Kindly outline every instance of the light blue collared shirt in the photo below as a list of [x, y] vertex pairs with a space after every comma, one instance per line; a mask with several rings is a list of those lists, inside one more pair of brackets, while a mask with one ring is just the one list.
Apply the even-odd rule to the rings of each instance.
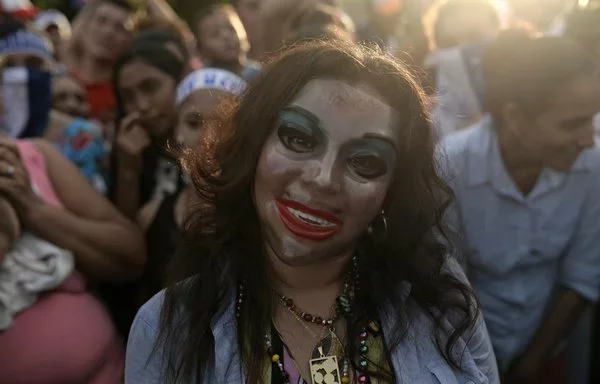
[[[412, 298], [409, 284], [402, 284], [402, 289], [409, 326], [406, 334], [399, 345], [389, 352], [396, 376], [400, 383], [431, 384], [499, 384], [499, 380], [494, 353], [483, 321], [480, 316], [475, 327], [458, 340], [455, 351], [455, 356], [463, 368], [462, 372], [451, 367], [441, 356], [436, 348], [434, 340], [434, 326], [432, 320]], [[155, 384], [164, 383], [164, 367], [162, 361], [163, 349], [152, 353], [156, 341], [164, 293], [162, 291], [144, 305], [137, 314], [128, 340], [125, 375], [125, 384]], [[213, 323], [212, 331], [215, 342], [215, 360], [208, 366], [204, 383], [217, 384], [241, 384], [245, 382], [238, 346], [235, 310], [235, 300], [230, 300], [228, 308]], [[461, 280], [467, 281], [455, 261], [451, 260], [447, 265], [448, 270]], [[393, 319], [385, 315], [381, 317], [384, 333], [394, 325]], [[453, 329], [452, 321], [448, 319], [442, 323], [445, 329]]]
[[489, 116], [470, 128], [446, 137], [440, 145], [442, 171], [455, 192], [456, 200], [448, 216], [450, 223], [458, 234], [458, 242], [463, 254], [465, 270], [479, 298], [496, 354], [503, 366], [523, 352], [541, 323], [555, 287], [560, 284], [578, 293], [590, 301], [597, 301], [600, 284], [600, 149], [595, 147], [583, 152], [568, 173], [544, 169], [530, 194], [524, 197], [506, 170], [501, 156], [492, 121]]

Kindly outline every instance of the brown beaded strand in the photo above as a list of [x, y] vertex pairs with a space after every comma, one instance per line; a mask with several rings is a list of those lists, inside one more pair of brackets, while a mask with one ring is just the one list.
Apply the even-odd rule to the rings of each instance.
[[339, 311], [340, 310], [336, 309], [333, 317], [329, 319], [324, 319], [318, 316], [314, 316], [306, 312], [300, 311], [296, 306], [293, 299], [280, 295], [280, 299], [285, 307], [301, 319], [307, 322], [319, 325], [331, 327], [339, 318]]

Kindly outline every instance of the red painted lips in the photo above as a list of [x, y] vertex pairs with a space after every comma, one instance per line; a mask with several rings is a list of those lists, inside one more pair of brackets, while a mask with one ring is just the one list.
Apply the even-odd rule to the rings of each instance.
[[326, 240], [336, 234], [342, 228], [342, 222], [332, 214], [328, 212], [313, 209], [294, 201], [282, 199], [277, 199], [276, 202], [278, 212], [282, 222], [290, 232], [297, 236], [311, 240], [318, 241]]

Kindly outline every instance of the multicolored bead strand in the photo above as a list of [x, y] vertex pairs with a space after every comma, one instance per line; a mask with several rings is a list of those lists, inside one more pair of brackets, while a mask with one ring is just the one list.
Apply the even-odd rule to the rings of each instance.
[[345, 358], [343, 359], [342, 370], [342, 376], [341, 380], [342, 384], [348, 384], [350, 383], [349, 366], [349, 362], [347, 358]]
[[267, 353], [268, 353], [272, 363], [275, 365], [280, 372], [282, 380], [284, 384], [290, 384], [289, 378], [289, 374], [285, 370], [285, 369], [281, 360], [282, 357], [275, 353], [274, 354], [271, 341], [271, 337], [268, 332], [265, 336], [265, 341]]
[[367, 344], [367, 340], [369, 335], [366, 328], [361, 331], [359, 335], [360, 339], [359, 344], [359, 355], [360, 357], [358, 367], [360, 373], [358, 377], [358, 382], [361, 384], [365, 384], [369, 383], [369, 377], [366, 373], [368, 369], [368, 354], [369, 348]]

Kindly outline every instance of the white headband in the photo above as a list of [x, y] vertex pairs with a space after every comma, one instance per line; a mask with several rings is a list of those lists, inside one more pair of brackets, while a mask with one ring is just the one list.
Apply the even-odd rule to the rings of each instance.
[[241, 94], [245, 89], [247, 85], [243, 79], [235, 74], [225, 70], [214, 68], [202, 68], [191, 73], [184, 78], [177, 87], [176, 96], [176, 104], [179, 105], [191, 94], [195, 91], [201, 89], [215, 89], [224, 91], [236, 95]]

